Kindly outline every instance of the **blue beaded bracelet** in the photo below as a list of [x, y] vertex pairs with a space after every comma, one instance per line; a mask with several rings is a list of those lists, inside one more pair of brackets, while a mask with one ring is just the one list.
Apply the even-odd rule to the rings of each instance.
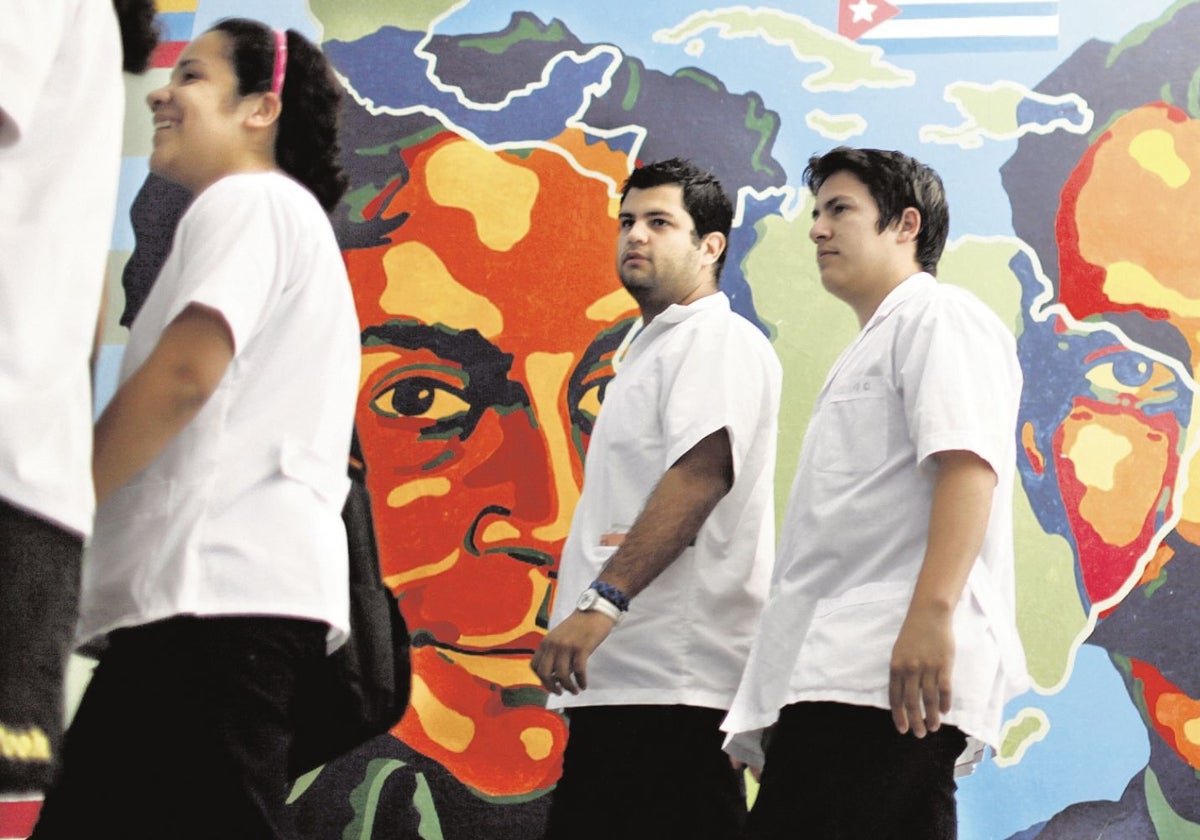
[[629, 598], [617, 588], [611, 584], [596, 580], [591, 583], [590, 588], [595, 589], [599, 595], [614, 604], [620, 611], [624, 612], [628, 610], [629, 606]]

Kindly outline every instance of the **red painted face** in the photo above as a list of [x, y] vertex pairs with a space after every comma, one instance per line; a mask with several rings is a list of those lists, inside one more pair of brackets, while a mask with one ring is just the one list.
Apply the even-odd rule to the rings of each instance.
[[[1140, 107], [1117, 120], [1084, 155], [1064, 186], [1056, 227], [1059, 247], [1060, 300], [1077, 319], [1110, 318], [1119, 313], [1139, 313], [1165, 332], [1177, 331], [1190, 347], [1192, 369], [1199, 360], [1196, 328], [1200, 325], [1200, 290], [1190, 252], [1191, 220], [1200, 209], [1200, 183], [1188, 174], [1200, 163], [1200, 122], [1189, 120], [1182, 111], [1160, 103]], [[1113, 383], [1101, 386], [1107, 404], [1080, 399], [1060, 427], [1054, 441], [1064, 502], [1078, 543], [1084, 582], [1094, 603], [1108, 601], [1129, 581], [1139, 559], [1151, 548], [1156, 524], [1172, 503], [1171, 495], [1187, 462], [1179, 457], [1188, 432], [1176, 425], [1178, 410], [1164, 411], [1171, 403], [1187, 412], [1192, 396], [1169, 384], [1176, 378], [1160, 364], [1161, 372], [1133, 389]], [[1179, 530], [1196, 530], [1200, 508], [1184, 502]], [[1098, 367], [1088, 364], [1089, 381]]]
[[[1152, 337], [1173, 333], [1178, 358], [1193, 375], [1200, 361], [1200, 290], [1192, 247], [1194, 220], [1200, 209], [1200, 122], [1162, 102], [1137, 108], [1116, 120], [1085, 154], [1064, 186], [1056, 231], [1060, 252], [1060, 300], [1077, 319], [1110, 319], [1117, 313], [1140, 313], [1129, 323], [1150, 325]], [[1166, 544], [1155, 545], [1155, 530], [1179, 506], [1175, 535], [1200, 545], [1200, 502], [1194, 479], [1178, 497], [1175, 488], [1192, 469], [1189, 457], [1192, 430], [1178, 421], [1195, 416], [1195, 393], [1182, 386], [1187, 381], [1156, 361], [1133, 387], [1104, 386], [1109, 398], [1102, 401], [1078, 400], [1055, 434], [1054, 447], [1063, 499], [1077, 541], [1084, 582], [1092, 599], [1114, 609], [1149, 550], [1157, 550], [1139, 577], [1144, 585], [1168, 575], [1173, 550]], [[1191, 767], [1200, 767], [1195, 726], [1200, 703], [1163, 677], [1155, 663], [1129, 657], [1126, 666], [1135, 698], [1150, 724]]]
[[346, 253], [363, 332], [363, 370], [357, 421], [380, 544], [385, 581], [398, 593], [414, 640], [413, 707], [395, 732], [402, 740], [445, 765], [458, 779], [488, 795], [509, 796], [545, 789], [558, 778], [566, 732], [560, 717], [543, 709], [545, 696], [527, 663], [544, 634], [559, 557], [582, 480], [582, 457], [623, 326], [637, 311], [612, 269], [616, 203], [606, 182], [581, 176], [559, 155], [540, 150], [521, 155], [491, 152], [448, 133], [403, 153], [411, 178], [395, 193], [388, 187], [363, 212], [369, 219], [409, 215], [388, 245]]

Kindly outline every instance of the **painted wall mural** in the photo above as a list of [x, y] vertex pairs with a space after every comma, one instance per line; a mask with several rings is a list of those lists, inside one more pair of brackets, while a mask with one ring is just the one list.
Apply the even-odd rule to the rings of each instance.
[[[696, 2], [427, 0], [159, 0], [170, 39], [157, 64], [167, 68], [183, 43], [222, 16], [240, 14], [299, 29], [322, 44], [346, 86], [343, 149], [353, 186], [334, 216], [363, 326], [363, 367], [357, 421], [389, 584], [399, 593], [414, 639], [414, 706], [395, 731], [298, 782], [291, 805], [308, 838], [537, 838], [568, 731], [550, 712], [527, 664], [545, 628], [559, 554], [582, 479], [582, 456], [621, 342], [637, 313], [614, 273], [618, 186], [635, 162], [684, 155], [715, 171], [738, 201], [724, 284], [737, 310], [769, 335], [786, 369], [777, 494], [782, 507], [810, 407], [831, 363], [856, 330], [850, 310], [821, 291], [808, 232], [811, 201], [799, 180], [808, 156], [842, 143], [904, 149], [936, 167], [948, 184], [953, 224], [940, 279], [970, 287], [1013, 326], [1026, 379], [1019, 426], [1018, 553], [1019, 619], [1035, 687], [1009, 705], [1004, 745], [959, 784], [962, 838], [1200, 838], [1200, 462], [1196, 415], [1200, 358], [1200, 256], [1192, 245], [1200, 194], [1200, 0], [777, 0], [769, 6], [708, 6]], [[144, 183], [151, 125], [141, 99], [168, 71], [131, 81], [123, 196], [128, 208]], [[118, 290], [101, 375], [113, 375], [124, 339]], [[124, 214], [113, 237], [112, 276], [119, 277], [135, 241]], [[173, 197], [152, 183], [138, 199], [142, 214]]]

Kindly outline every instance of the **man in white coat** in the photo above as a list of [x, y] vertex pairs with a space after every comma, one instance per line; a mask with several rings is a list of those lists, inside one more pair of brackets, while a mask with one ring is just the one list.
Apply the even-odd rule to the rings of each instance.
[[811, 159], [804, 178], [816, 197], [812, 230], [822, 285], [854, 310], [862, 330], [831, 368], [807, 430], [783, 526], [770, 596], [741, 687], [723, 728], [734, 735], [725, 748], [750, 764], [763, 765], [762, 729], [771, 726], [759, 796], [748, 820], [748, 837], [919, 838], [933, 840], [956, 837], [954, 767], [970, 736], [997, 745], [1004, 702], [1025, 685], [1025, 659], [1015, 630], [1011, 504], [1015, 459], [1015, 424], [1022, 382], [1012, 334], [989, 308], [960, 288], [934, 280], [950, 221], [941, 180], [932, 169], [899, 152], [840, 148]]

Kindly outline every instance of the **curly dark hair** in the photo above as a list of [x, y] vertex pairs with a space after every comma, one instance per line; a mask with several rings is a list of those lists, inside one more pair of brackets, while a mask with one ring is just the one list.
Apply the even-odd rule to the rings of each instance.
[[[278, 166], [310, 190], [327, 213], [333, 209], [347, 189], [348, 180], [339, 163], [338, 118], [341, 89], [321, 51], [301, 34], [289, 29], [286, 33], [288, 52], [275, 152]], [[239, 95], [267, 92], [271, 89], [275, 52], [275, 38], [272, 29], [259, 22], [238, 17], [218, 21], [210, 30], [225, 33], [231, 46], [230, 62], [238, 79]]]
[[160, 32], [156, 20], [156, 9], [154, 0], [111, 0], [119, 24], [123, 50], [123, 69], [127, 72], [141, 75], [147, 68], [152, 54], [160, 39]]
[[[691, 217], [695, 228], [693, 236], [697, 241], [708, 233], [719, 232], [728, 240], [732, 226], [733, 208], [730, 199], [715, 176], [684, 159], [674, 158], [638, 167], [631, 173], [622, 188], [622, 203], [631, 189], [645, 189], [666, 185], [677, 185], [682, 187], [684, 208]], [[728, 245], [722, 252], [714, 266], [714, 278], [719, 281], [728, 251]]]
[[941, 177], [932, 168], [901, 152], [875, 149], [860, 149], [840, 146], [823, 155], [811, 156], [803, 177], [815, 197], [824, 181], [839, 171], [847, 171], [859, 179], [866, 187], [879, 209], [878, 232], [882, 232], [900, 219], [905, 208], [913, 207], [920, 213], [921, 221], [915, 256], [924, 271], [934, 275], [948, 236], [949, 210]]

